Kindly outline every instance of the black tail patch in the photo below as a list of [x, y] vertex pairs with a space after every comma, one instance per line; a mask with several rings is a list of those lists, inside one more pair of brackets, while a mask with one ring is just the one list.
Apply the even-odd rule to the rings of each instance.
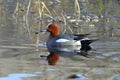
[[81, 46], [82, 45], [80, 50], [84, 51], [88, 51], [92, 49], [89, 45], [93, 42], [97, 40], [82, 40], [81, 42]]

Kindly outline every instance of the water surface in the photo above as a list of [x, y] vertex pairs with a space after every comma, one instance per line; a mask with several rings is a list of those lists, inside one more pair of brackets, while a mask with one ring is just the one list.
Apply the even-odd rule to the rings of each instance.
[[[1, 0], [0, 3], [0, 80], [52, 80], [68, 80], [72, 78], [74, 80], [120, 80], [120, 30], [120, 26], [119, 20], [120, 22], [119, 7], [118, 9], [119, 4], [117, 2], [113, 3], [113, 7], [111, 8], [115, 8], [111, 16], [109, 16], [111, 21], [106, 24], [106, 23], [102, 21], [102, 20], [96, 23], [87, 23], [83, 22], [79, 28], [80, 33], [88, 33], [92, 34], [90, 38], [94, 37], [98, 39], [97, 41], [91, 44], [91, 45], [93, 49], [90, 53], [96, 55], [92, 58], [86, 58], [82, 56], [77, 56], [77, 55], [70, 57], [60, 57], [60, 59], [56, 65], [52, 66], [48, 65], [47, 61], [40, 58], [40, 55], [48, 55], [49, 53], [46, 49], [46, 47], [36, 47], [36, 41], [37, 39], [35, 34], [34, 33], [37, 27], [33, 27], [38, 25], [38, 23], [30, 21], [29, 25], [30, 26], [30, 24], [35, 24], [31, 27], [33, 30], [33, 32], [31, 32], [31, 39], [25, 28], [25, 24], [23, 18], [24, 17], [18, 17], [18, 23], [13, 15], [14, 10], [16, 6], [16, 0]], [[58, 10], [59, 13], [62, 9], [60, 8], [69, 9], [67, 13], [65, 14], [72, 15], [68, 13], [71, 11], [73, 11], [73, 7], [69, 7], [64, 3], [69, 3], [69, 5], [72, 5], [71, 2], [67, 1], [63, 3], [62, 4], [62, 0], [60, 4], [59, 2], [57, 7], [53, 6], [53, 8]], [[46, 42], [45, 41], [48, 35], [48, 33], [44, 34], [40, 34], [40, 43]], [[21, 0], [20, 5], [25, 5], [29, 2], [22, 2]], [[92, 6], [88, 8], [88, 13], [89, 13], [91, 9], [93, 5], [90, 5]], [[66, 33], [70, 33], [69, 28]], [[47, 25], [48, 21], [47, 23], [43, 25], [43, 26]], [[76, 33], [76, 29], [75, 27], [75, 32], [73, 33]], [[85, 4], [82, 6], [85, 7]], [[57, 25], [61, 25], [61, 23], [59, 24]], [[29, 19], [32, 20], [33, 18]], [[91, 3], [94, 4], [94, 2]], [[44, 28], [46, 27], [41, 27]]]

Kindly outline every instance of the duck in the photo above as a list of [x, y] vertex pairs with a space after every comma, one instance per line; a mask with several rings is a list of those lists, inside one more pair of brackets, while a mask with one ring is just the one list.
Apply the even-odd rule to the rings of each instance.
[[75, 53], [73, 52], [77, 53], [81, 53], [79, 54], [82, 55], [86, 57], [86, 54], [82, 54], [85, 53], [90, 50], [91, 50], [90, 44], [95, 41], [97, 40], [90, 39], [86, 37], [91, 34], [60, 34], [60, 29], [58, 25], [54, 23], [50, 23], [45, 30], [41, 30], [41, 32], [49, 32], [49, 36], [46, 41], [47, 50], [51, 53], [49, 54], [51, 55], [47, 56], [47, 58], [49, 65], [55, 65], [56, 63], [59, 59], [59, 54], [56, 52], [54, 51], [58, 50], [62, 52], [64, 51], [66, 53], [71, 53], [69, 52]]
[[[75, 49], [75, 50], [79, 50], [79, 49], [83, 51], [88, 51], [89, 48], [90, 50], [90, 46], [89, 45], [93, 42], [97, 40], [92, 40], [86, 37], [91, 34], [60, 34], [60, 29], [57, 24], [53, 23], [49, 23], [51, 24], [48, 24], [47, 29], [43, 30], [40, 31], [43, 32], [49, 32], [50, 34], [47, 40], [46, 41], [47, 48], [49, 52], [52, 52], [52, 49], [58, 47], [56, 48], [61, 47], [75, 46], [78, 46], [78, 48], [75, 47]], [[73, 48], [74, 48], [74, 47], [71, 47]]]

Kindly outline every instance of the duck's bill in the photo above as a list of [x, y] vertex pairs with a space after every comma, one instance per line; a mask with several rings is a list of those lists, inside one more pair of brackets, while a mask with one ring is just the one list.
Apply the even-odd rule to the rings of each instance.
[[40, 30], [40, 32], [47, 32], [47, 30]]
[[47, 56], [43, 55], [40, 55], [40, 58], [43, 60], [47, 60]]

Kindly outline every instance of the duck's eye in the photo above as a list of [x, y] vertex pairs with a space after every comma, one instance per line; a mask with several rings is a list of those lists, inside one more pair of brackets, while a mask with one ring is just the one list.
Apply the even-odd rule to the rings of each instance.
[[53, 29], [53, 27], [51, 26], [49, 26], [49, 29]]

